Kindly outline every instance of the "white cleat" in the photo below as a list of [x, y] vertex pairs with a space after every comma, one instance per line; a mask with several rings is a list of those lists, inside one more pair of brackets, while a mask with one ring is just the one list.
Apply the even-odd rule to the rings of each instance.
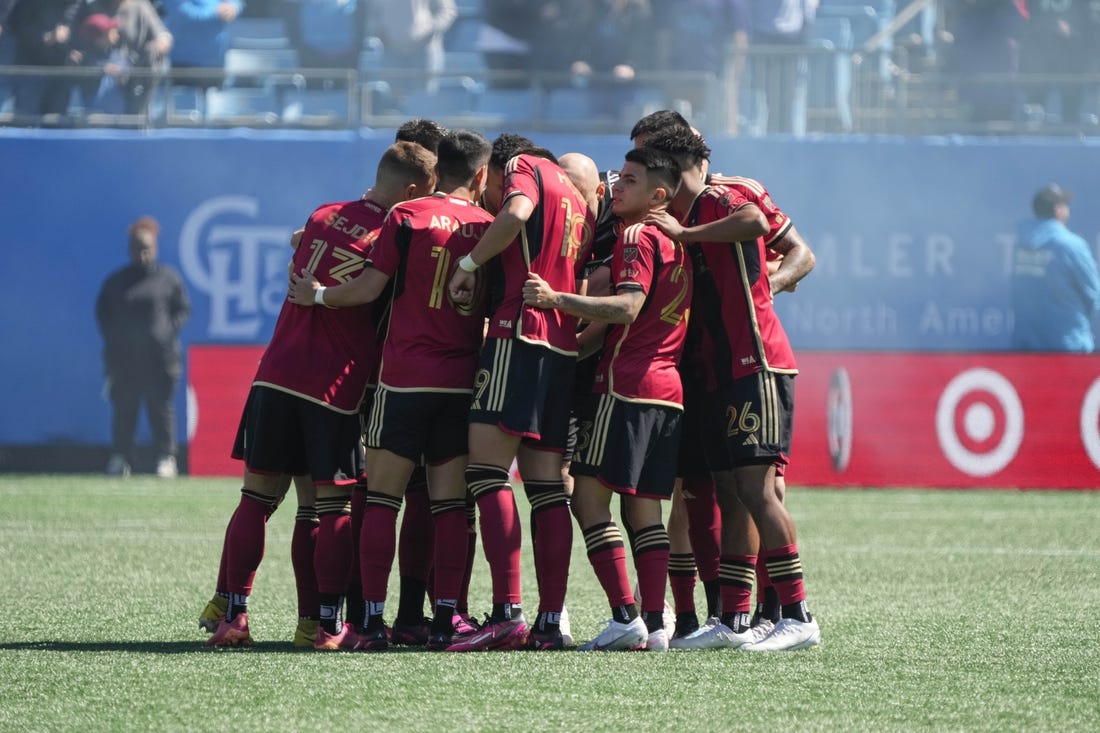
[[560, 616], [559, 627], [562, 636], [563, 646], [570, 647], [574, 645], [574, 640], [571, 631], [571, 627], [568, 609], [563, 606]]
[[750, 644], [754, 641], [753, 636], [750, 629], [740, 633], [734, 632], [731, 628], [719, 621], [713, 625], [709, 623], [689, 635], [669, 642], [670, 647], [676, 649], [738, 649]]
[[155, 472], [158, 477], [163, 478], [174, 478], [178, 477], [178, 468], [176, 459], [172, 456], [166, 456], [157, 461]]
[[777, 623], [772, 631], [764, 639], [745, 646], [746, 651], [790, 651], [812, 647], [821, 644], [821, 632], [816, 620], [805, 622], [792, 618], [783, 618]]
[[644, 649], [649, 636], [645, 623], [639, 615], [627, 625], [612, 619], [596, 638], [578, 647], [578, 651], [615, 651]]
[[766, 618], [761, 618], [751, 627], [751, 631], [754, 637], [755, 642], [761, 641], [769, 635], [775, 627], [775, 622]]
[[649, 632], [645, 648], [646, 651], [655, 652], [668, 652], [670, 643], [668, 635], [664, 628]]

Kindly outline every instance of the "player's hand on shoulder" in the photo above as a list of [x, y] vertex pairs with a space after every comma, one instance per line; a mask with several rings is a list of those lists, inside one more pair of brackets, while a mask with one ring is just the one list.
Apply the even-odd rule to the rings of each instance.
[[290, 284], [288, 290], [288, 301], [299, 305], [310, 306], [314, 305], [314, 292], [321, 286], [316, 277], [303, 268], [300, 273], [290, 272]]
[[645, 223], [655, 225], [670, 238], [679, 242], [683, 234], [684, 228], [676, 218], [665, 210], [661, 211], [652, 211], [648, 213], [644, 221]]

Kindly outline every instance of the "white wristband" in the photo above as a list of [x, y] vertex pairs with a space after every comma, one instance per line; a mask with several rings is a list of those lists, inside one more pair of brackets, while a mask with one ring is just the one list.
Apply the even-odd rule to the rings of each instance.
[[464, 271], [471, 273], [476, 271], [480, 266], [475, 262], [469, 253], [458, 261], [458, 267]]
[[320, 305], [326, 305], [324, 298], [325, 286], [321, 286], [314, 291], [314, 303]]

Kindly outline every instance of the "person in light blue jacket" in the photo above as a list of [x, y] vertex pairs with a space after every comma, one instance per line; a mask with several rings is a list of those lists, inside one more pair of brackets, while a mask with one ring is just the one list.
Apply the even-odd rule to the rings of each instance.
[[[173, 69], [224, 69], [225, 53], [228, 41], [227, 26], [237, 18], [244, 6], [243, 0], [165, 0], [163, 4], [164, 10], [164, 22], [174, 39], [174, 45], [171, 51], [171, 61]], [[217, 86], [221, 84], [221, 78], [215, 75], [196, 75], [193, 83], [198, 86]], [[189, 83], [187, 79], [176, 79], [177, 83]]]
[[1053, 183], [1037, 191], [1033, 200], [1034, 219], [1023, 222], [1020, 226], [1014, 256], [1012, 276], [1012, 302], [1015, 320], [1013, 346], [1021, 351], [1094, 352], [1093, 318], [1100, 309], [1100, 276], [1094, 256], [1085, 240], [1067, 228], [1072, 194]]

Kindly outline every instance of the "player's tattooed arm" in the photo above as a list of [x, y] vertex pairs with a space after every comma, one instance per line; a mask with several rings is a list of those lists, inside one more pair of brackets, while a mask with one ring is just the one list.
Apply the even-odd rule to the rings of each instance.
[[528, 273], [528, 278], [523, 287], [523, 297], [526, 305], [544, 309], [557, 309], [587, 321], [606, 323], [630, 324], [635, 321], [645, 302], [646, 294], [640, 289], [631, 289], [608, 296], [597, 297], [558, 292], [553, 290], [546, 281], [534, 273]]
[[815, 266], [816, 258], [809, 246], [792, 225], [780, 240], [769, 245], [782, 256], [776, 261], [777, 266], [773, 271], [769, 261], [769, 279], [773, 295], [783, 291], [794, 292], [798, 284]]

